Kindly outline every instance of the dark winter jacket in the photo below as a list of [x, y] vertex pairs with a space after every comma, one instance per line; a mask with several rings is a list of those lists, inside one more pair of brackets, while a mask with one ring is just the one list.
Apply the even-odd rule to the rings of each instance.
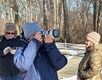
[[18, 35], [16, 38], [12, 39], [6, 39], [5, 36], [2, 36], [2, 39], [0, 41], [0, 76], [6, 77], [10, 77], [11, 76], [12, 77], [20, 73], [19, 69], [14, 65], [13, 60], [13, 54], [8, 53], [7, 55], [4, 55], [3, 51], [7, 46], [8, 48], [8, 46], [12, 48], [17, 47], [23, 46], [22, 45], [20, 39], [20, 38]]
[[14, 59], [14, 62], [21, 71], [22, 73], [22, 80], [58, 80], [57, 71], [62, 68], [67, 64], [67, 60], [65, 56], [61, 54], [57, 47], [56, 48], [55, 42], [49, 43], [44, 43], [42, 46], [39, 41], [35, 39], [34, 39], [27, 45], [26, 45], [25, 49], [22, 50], [21, 48], [17, 49]]

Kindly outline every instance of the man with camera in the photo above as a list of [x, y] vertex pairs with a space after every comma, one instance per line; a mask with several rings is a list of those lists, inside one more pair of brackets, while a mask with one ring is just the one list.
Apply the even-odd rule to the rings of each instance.
[[45, 38], [42, 37], [42, 33], [41, 33], [42, 31], [40, 27], [36, 22], [31, 22], [33, 23], [28, 23], [23, 26], [23, 32], [24, 32], [22, 36], [23, 37], [22, 42], [24, 43], [24, 47], [19, 47], [16, 51], [15, 55], [14, 60], [15, 65], [20, 69], [22, 76], [22, 80], [58, 80], [57, 71], [62, 68], [67, 64], [67, 60], [65, 56], [61, 54], [57, 47], [56, 46], [54, 41], [51, 35], [47, 33]]

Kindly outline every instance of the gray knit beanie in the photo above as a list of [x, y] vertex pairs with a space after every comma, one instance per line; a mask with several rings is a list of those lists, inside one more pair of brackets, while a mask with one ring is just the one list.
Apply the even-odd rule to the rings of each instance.
[[10, 23], [6, 23], [5, 25], [4, 34], [6, 34], [6, 32], [13, 31], [15, 32], [15, 38], [17, 35], [17, 31], [16, 27], [14, 23], [8, 22]]
[[26, 23], [23, 27], [24, 35], [25, 39], [27, 39], [32, 35], [38, 32], [41, 32], [41, 28], [40, 27], [37, 23], [38, 22], [32, 22], [30, 23]]
[[13, 23], [6, 23], [5, 26], [4, 32], [9, 31], [17, 31], [16, 28], [15, 24]]

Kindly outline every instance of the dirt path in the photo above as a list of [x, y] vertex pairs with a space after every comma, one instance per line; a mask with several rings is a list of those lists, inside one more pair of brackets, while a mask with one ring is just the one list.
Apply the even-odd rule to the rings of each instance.
[[74, 76], [77, 74], [77, 70], [79, 63], [82, 58], [83, 57], [77, 57], [79, 56], [75, 57], [74, 57], [68, 61], [67, 65], [62, 69], [59, 71], [58, 70], [58, 74], [59, 80], [63, 78], [64, 76], [66, 78]]

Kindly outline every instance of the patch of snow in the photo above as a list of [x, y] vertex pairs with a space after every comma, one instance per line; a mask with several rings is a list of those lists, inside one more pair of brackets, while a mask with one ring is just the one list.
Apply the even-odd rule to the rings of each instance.
[[67, 78], [60, 79], [63, 80], [77, 80], [77, 75], [75, 75], [75, 76]]

